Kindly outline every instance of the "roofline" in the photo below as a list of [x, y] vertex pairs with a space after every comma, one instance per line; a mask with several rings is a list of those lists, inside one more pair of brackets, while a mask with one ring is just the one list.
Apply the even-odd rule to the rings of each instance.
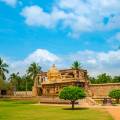
[[[86, 71], [87, 73], [87, 70], [83, 69], [75, 69], [69, 68], [67, 69], [59, 69], [59, 71], [64, 71], [71, 70], [75, 70]], [[42, 71], [42, 73], [47, 73], [47, 71]]]

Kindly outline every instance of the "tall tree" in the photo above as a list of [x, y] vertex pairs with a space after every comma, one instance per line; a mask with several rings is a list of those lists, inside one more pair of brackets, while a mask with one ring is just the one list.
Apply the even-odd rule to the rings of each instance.
[[19, 90], [20, 88], [21, 80], [21, 76], [20, 78], [19, 73], [12, 73], [10, 76], [9, 81], [10, 79], [10, 82], [14, 88], [14, 89]]
[[6, 78], [5, 73], [9, 73], [8, 69], [8, 65], [4, 62], [2, 58], [0, 58], [0, 75], [1, 79], [5, 80]]
[[80, 69], [81, 67], [81, 63], [78, 61], [74, 61], [71, 67], [73, 69]]
[[40, 65], [34, 62], [28, 67], [27, 73], [34, 81], [36, 76], [41, 70], [41, 67], [39, 66]]
[[32, 89], [32, 85], [33, 87], [34, 82], [31, 78], [31, 77], [27, 75], [23, 75], [25, 76], [22, 76], [22, 79], [21, 90], [26, 91], [24, 90], [29, 91], [33, 90]]

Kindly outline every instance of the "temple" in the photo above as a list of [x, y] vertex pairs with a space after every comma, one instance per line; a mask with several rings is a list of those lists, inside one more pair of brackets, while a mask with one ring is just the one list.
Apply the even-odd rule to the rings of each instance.
[[64, 87], [69, 86], [76, 86], [81, 87], [85, 89], [87, 89], [89, 84], [87, 72], [87, 70], [79, 69], [70, 69], [58, 70], [54, 64], [48, 71], [49, 72], [40, 72], [36, 77], [35, 82], [34, 80], [33, 92], [33, 96], [40, 96], [38, 95], [49, 96], [58, 95], [59, 91]]

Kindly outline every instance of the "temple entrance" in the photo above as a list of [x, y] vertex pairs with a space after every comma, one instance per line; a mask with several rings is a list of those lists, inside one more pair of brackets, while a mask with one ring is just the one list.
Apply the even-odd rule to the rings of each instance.
[[77, 81], [76, 86], [83, 88], [85, 88], [85, 83], [79, 82], [78, 83]]
[[1, 90], [1, 95], [7, 95], [7, 91], [5, 90]]
[[41, 96], [43, 91], [42, 88], [38, 88], [38, 96]]

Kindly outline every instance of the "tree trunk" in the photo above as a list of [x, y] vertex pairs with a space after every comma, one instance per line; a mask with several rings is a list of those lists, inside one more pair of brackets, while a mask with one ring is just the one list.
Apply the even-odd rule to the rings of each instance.
[[74, 109], [74, 107], [75, 101], [71, 101], [72, 105], [72, 109]]
[[116, 103], [119, 104], [119, 99], [116, 99]]

